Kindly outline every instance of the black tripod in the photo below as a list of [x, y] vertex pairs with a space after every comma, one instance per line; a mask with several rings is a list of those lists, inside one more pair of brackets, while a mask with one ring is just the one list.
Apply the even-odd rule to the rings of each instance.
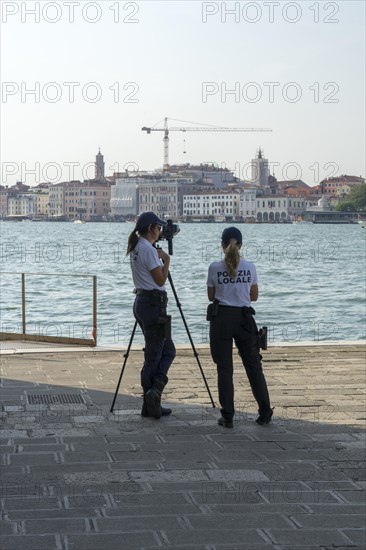
[[[181, 317], [183, 321], [194, 355], [196, 359], [203, 379], [213, 408], [215, 408], [215, 406], [207, 381], [200, 362], [198, 353], [193, 342], [190, 332], [181, 307], [181, 303], [179, 301], [170, 273], [168, 275], [168, 279], [174, 295], [176, 303], [179, 309]], [[124, 372], [129, 355], [130, 350], [138, 323], [135, 321], [126, 353], [124, 355], [124, 361], [118, 382], [113, 400], [111, 407], [110, 412], [113, 412], [114, 407], [117, 397]]]

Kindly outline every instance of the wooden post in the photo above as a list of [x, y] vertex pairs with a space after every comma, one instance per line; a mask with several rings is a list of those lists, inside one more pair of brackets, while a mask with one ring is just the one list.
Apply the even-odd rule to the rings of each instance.
[[25, 338], [26, 332], [26, 320], [25, 301], [25, 273], [22, 273], [21, 275], [22, 287], [22, 334]]
[[97, 277], [93, 275], [93, 334], [94, 344], [96, 347], [97, 343]]

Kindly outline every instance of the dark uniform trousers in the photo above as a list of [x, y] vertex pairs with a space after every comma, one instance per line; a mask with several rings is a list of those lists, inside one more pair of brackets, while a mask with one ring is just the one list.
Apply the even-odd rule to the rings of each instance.
[[167, 298], [159, 299], [158, 293], [158, 301], [144, 295], [136, 296], [133, 308], [134, 315], [144, 335], [145, 342], [144, 357], [144, 363], [141, 372], [141, 385], [145, 393], [150, 389], [153, 384], [154, 379], [159, 379], [166, 385], [168, 381], [167, 373], [175, 357], [176, 353], [175, 347], [171, 338], [165, 338], [164, 331], [164, 326], [161, 322], [166, 316], [166, 308]]
[[270, 410], [270, 401], [266, 381], [262, 369], [261, 361], [262, 357], [259, 352], [258, 329], [252, 314], [243, 314], [243, 308], [235, 307], [219, 306], [217, 316], [210, 321], [210, 345], [212, 357], [217, 366], [219, 400], [222, 408], [221, 412], [223, 417], [228, 420], [232, 419], [235, 411], [234, 404], [233, 363], [233, 339], [237, 347], [249, 380], [254, 398], [257, 402], [259, 414], [267, 414]]

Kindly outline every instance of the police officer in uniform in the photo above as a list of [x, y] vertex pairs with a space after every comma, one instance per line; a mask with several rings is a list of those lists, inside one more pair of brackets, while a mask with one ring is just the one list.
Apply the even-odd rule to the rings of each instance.
[[232, 349], [234, 340], [241, 357], [254, 397], [257, 402], [259, 415], [255, 422], [261, 425], [270, 423], [273, 412], [271, 406], [266, 382], [262, 369], [257, 326], [253, 317], [255, 312], [250, 303], [258, 299], [258, 284], [255, 264], [240, 257], [240, 250], [242, 243], [242, 235], [238, 228], [230, 227], [223, 231], [221, 244], [224, 252], [224, 260], [211, 263], [208, 270], [207, 287], [208, 299], [214, 303], [209, 307], [210, 333], [210, 347], [213, 360], [217, 364], [218, 382], [218, 390], [222, 416], [218, 421], [219, 425], [229, 428], [233, 428], [234, 405], [233, 366]]
[[141, 385], [143, 389], [143, 404], [141, 415], [157, 418], [171, 414], [172, 410], [161, 406], [161, 395], [168, 380], [167, 374], [176, 354], [175, 346], [170, 336], [170, 318], [167, 314], [166, 306], [168, 301], [165, 286], [169, 271], [170, 257], [166, 252], [153, 246], [159, 238], [162, 226], [166, 226], [167, 222], [158, 218], [154, 212], [145, 212], [139, 216], [136, 226], [129, 236], [126, 254], [130, 256], [130, 263], [136, 296], [133, 308], [134, 316], [142, 330], [145, 339], [144, 362], [141, 372]]

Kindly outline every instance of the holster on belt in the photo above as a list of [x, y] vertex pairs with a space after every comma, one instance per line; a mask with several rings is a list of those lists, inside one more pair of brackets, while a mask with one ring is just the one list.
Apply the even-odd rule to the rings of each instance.
[[218, 300], [214, 300], [213, 302], [208, 305], [207, 310], [206, 319], [207, 321], [211, 321], [212, 319], [218, 315], [219, 307], [219, 302]]

